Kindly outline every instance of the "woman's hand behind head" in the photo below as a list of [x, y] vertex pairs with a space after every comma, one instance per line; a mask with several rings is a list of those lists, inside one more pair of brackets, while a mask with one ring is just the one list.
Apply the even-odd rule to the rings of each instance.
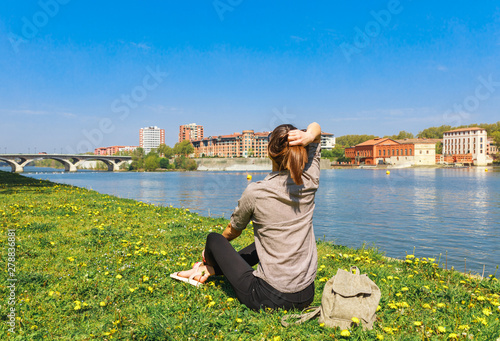
[[294, 130], [289, 131], [288, 136], [288, 141], [290, 146], [306, 146], [313, 142], [315, 138], [310, 132], [296, 129]]

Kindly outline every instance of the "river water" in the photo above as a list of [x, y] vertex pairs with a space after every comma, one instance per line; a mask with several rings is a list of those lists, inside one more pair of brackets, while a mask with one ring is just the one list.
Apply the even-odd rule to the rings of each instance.
[[[351, 247], [359, 247], [364, 244], [374, 245], [390, 257], [404, 258], [405, 252], [414, 253], [418, 257], [434, 257], [444, 263], [447, 259], [447, 265], [463, 272], [466, 258], [467, 271], [482, 274], [484, 265], [486, 275], [494, 272], [500, 261], [500, 169], [471, 168], [449, 169], [392, 169], [388, 176], [386, 170], [366, 169], [338, 169], [321, 171], [320, 188], [317, 193], [314, 225], [316, 237]], [[26, 167], [24, 175], [92, 189], [99, 192], [161, 205], [187, 208], [202, 215], [229, 217], [241, 194], [248, 184], [247, 174], [251, 174], [254, 182], [263, 179], [269, 172], [165, 172], [153, 173], [81, 171], [70, 173], [43, 168]], [[11, 171], [8, 167], [1, 170]]]

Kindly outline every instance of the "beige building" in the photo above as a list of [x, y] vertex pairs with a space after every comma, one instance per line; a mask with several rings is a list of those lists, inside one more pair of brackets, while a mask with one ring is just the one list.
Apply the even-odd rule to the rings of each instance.
[[436, 143], [441, 142], [441, 140], [437, 139], [416, 138], [412, 139], [396, 140], [403, 145], [408, 144], [414, 144], [414, 154], [412, 160], [409, 160], [410, 163], [415, 166], [434, 165], [436, 164]]

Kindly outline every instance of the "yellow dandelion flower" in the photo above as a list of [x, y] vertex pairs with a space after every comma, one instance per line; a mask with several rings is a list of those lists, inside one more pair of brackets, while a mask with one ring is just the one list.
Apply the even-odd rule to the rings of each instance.
[[240, 318], [236, 318], [235, 322], [236, 321], [238, 323], [240, 323], [244, 321]]
[[381, 310], [381, 306], [379, 305], [378, 304], [376, 311], [380, 311]]
[[387, 276], [388, 281], [389, 280], [393, 280], [393, 276]]
[[149, 286], [148, 287], [147, 289], [151, 292], [153, 292], [153, 287]]
[[102, 301], [98, 304], [102, 307], [106, 306], [106, 302]]
[[360, 322], [360, 321], [357, 317], [353, 317], [351, 318], [352, 322], [353, 322], [357, 324], [361, 323]]
[[492, 311], [488, 308], [486, 308], [482, 310], [482, 313], [487, 316], [491, 315], [492, 313]]
[[231, 302], [235, 300], [233, 298], [229, 298], [228, 297], [227, 302]]
[[68, 259], [71, 263], [72, 261], [73, 263], [74, 259], [73, 257], [67, 257], [67, 261]]
[[378, 339], [376, 340], [384, 340], [384, 336], [380, 334], [377, 334], [376, 338]]
[[437, 328], [440, 333], [444, 333], [446, 332], [446, 328], [443, 326], [438, 326], [438, 328]]
[[422, 308], [427, 309], [431, 309], [431, 306], [427, 303], [426, 303], [422, 305]]
[[407, 291], [410, 289], [408, 287], [405, 287], [401, 288], [401, 291]]
[[330, 279], [327, 277], [323, 277], [318, 280], [321, 282], [326, 282]]
[[323, 327], [326, 325], [324, 323], [319, 323], [321, 324], [318, 326]]
[[416, 326], [421, 326], [422, 324], [422, 322], [420, 321], [415, 321], [413, 324]]
[[448, 335], [448, 339], [456, 339], [457, 338], [457, 334], [455, 333], [451, 333]]
[[340, 334], [340, 335], [344, 337], [348, 337], [352, 334], [347, 330], [342, 330]]
[[470, 328], [469, 325], [461, 325], [457, 328], [460, 330], [468, 330]]
[[275, 336], [274, 338], [273, 336], [273, 341], [280, 341], [281, 339], [281, 337], [279, 336]]
[[54, 291], [50, 290], [48, 294], [50, 296], [52, 296], [54, 293]]
[[383, 328], [384, 332], [385, 332], [389, 334], [393, 334], [393, 331], [391, 327], [385, 327]]
[[207, 306], [210, 307], [214, 306], [216, 304], [214, 303], [216, 302], [212, 301], [208, 303]]
[[119, 274], [117, 275], [116, 276], [117, 279], [121, 279], [123, 277]]
[[131, 292], [134, 292], [136, 290], [132, 288], [129, 288], [130, 293]]
[[437, 308], [442, 308], [446, 307], [446, 304], [442, 303], [439, 303], [435, 306], [437, 306]]
[[149, 277], [144, 275], [142, 278], [143, 282], [145, 282], [149, 280]]

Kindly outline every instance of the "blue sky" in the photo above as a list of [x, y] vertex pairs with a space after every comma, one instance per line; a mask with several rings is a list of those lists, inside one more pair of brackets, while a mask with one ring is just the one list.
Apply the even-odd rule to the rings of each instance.
[[290, 1], [211, 0], [207, 1], [107, 1], [55, 0], [25, 1], [5, 0], [0, 3], [0, 152], [79, 152], [92, 151], [95, 147], [115, 145], [138, 145], [139, 128], [154, 125], [165, 129], [167, 145], [177, 142], [179, 125], [194, 122], [205, 126], [205, 135], [227, 134], [248, 129], [266, 131], [286, 121], [304, 128], [310, 120], [319, 122], [324, 130], [339, 136], [350, 134], [389, 135], [404, 130], [416, 133], [430, 126], [496, 122], [500, 120], [500, 5], [495, 1], [408, 1], [317, 1], [313, 3]]

